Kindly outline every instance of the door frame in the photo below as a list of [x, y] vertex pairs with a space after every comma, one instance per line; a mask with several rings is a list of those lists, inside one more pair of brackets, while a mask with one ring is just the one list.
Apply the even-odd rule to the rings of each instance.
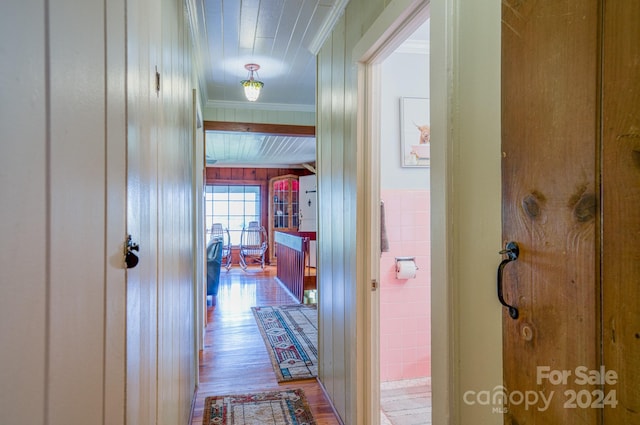
[[[364, 290], [359, 301], [364, 314], [364, 323], [361, 327], [365, 337], [364, 363], [364, 423], [375, 425], [380, 424], [380, 331], [379, 327], [380, 311], [380, 300], [379, 291], [371, 290], [372, 282], [380, 282], [380, 241], [378, 237], [380, 226], [380, 155], [381, 137], [379, 127], [381, 112], [380, 90], [381, 84], [381, 63], [412, 33], [430, 17], [430, 0], [411, 1], [407, 0], [394, 0], [382, 13], [353, 49], [353, 57], [357, 62], [358, 71], [357, 120], [357, 145], [362, 154], [359, 158], [363, 190], [359, 195], [359, 202], [364, 213], [363, 230], [358, 237], [365, 256], [363, 273]], [[445, 396], [438, 399], [440, 406], [433, 405], [433, 414], [450, 409], [448, 401], [450, 376], [448, 367], [438, 389]], [[449, 302], [437, 304], [437, 308], [432, 311], [432, 321], [449, 324]], [[432, 350], [439, 358], [449, 359], [448, 343], [438, 346], [432, 345]], [[432, 419], [434, 423], [445, 423], [445, 417]], [[434, 245], [445, 246], [445, 241], [433, 240]], [[446, 340], [449, 340], [448, 324], [445, 331]], [[446, 122], [438, 122], [444, 128], [448, 128]], [[436, 180], [437, 184], [445, 180], [441, 178]], [[432, 117], [431, 126], [436, 125]], [[435, 180], [432, 174], [432, 186]], [[446, 220], [445, 216], [438, 219]]]
[[[467, 402], [463, 397], [467, 391], [490, 390], [502, 384], [502, 313], [495, 291], [495, 274], [500, 258], [501, 241], [500, 60], [501, 2], [473, 2], [462, 0], [431, 0], [429, 5], [431, 18], [430, 75], [431, 116], [432, 143], [431, 156], [431, 232], [432, 247], [431, 262], [432, 324], [432, 353], [433, 423], [441, 425], [473, 422], [494, 425], [503, 424], [503, 416], [482, 405]], [[352, 57], [360, 63], [358, 90], [358, 148], [360, 153], [375, 141], [368, 140], [370, 123], [367, 65], [372, 56], [419, 7], [429, 3], [425, 0], [392, 0], [354, 49]], [[364, 336], [363, 351], [373, 350], [371, 327], [372, 300], [369, 281], [363, 279], [371, 277], [370, 253], [373, 249], [359, 226], [358, 249], [365, 254], [359, 280], [358, 307], [364, 314], [356, 330]], [[366, 230], [374, 229], [369, 223], [379, 207], [371, 204], [367, 165], [370, 160], [368, 151], [358, 157], [359, 188], [358, 203]], [[358, 359], [362, 364], [363, 379], [370, 387], [372, 370], [379, 366], [368, 353], [360, 353]], [[379, 414], [366, 399], [366, 416]], [[365, 386], [364, 397], [372, 397], [369, 388]]]

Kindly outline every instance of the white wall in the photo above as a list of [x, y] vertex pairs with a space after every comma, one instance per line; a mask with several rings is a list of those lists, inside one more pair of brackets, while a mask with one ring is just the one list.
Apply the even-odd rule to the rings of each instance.
[[401, 53], [395, 52], [385, 59], [381, 66], [381, 144], [380, 148], [381, 166], [381, 189], [428, 189], [430, 181], [429, 176], [429, 168], [401, 167], [400, 97], [414, 97], [429, 98], [429, 54]]

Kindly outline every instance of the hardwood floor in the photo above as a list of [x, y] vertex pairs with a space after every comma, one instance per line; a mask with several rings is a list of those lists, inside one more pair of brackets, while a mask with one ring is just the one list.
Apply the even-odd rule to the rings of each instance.
[[341, 425], [317, 380], [297, 381], [279, 384], [276, 379], [265, 345], [261, 337], [251, 310], [252, 306], [260, 306], [297, 303], [275, 279], [275, 267], [266, 267], [264, 271], [257, 267], [251, 266], [245, 272], [236, 266], [228, 272], [222, 269], [219, 290], [215, 307], [208, 309], [208, 322], [205, 334], [205, 347], [201, 354], [200, 381], [191, 425], [201, 425], [205, 398], [212, 395], [238, 394], [292, 388], [302, 388], [305, 392], [312, 412], [318, 425]]

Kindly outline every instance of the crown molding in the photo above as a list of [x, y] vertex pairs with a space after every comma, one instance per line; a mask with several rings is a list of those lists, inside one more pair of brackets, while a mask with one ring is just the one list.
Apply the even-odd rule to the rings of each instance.
[[186, 10], [193, 49], [192, 58], [196, 72], [196, 76], [201, 99], [208, 99], [208, 92], [205, 78], [206, 70], [204, 65], [207, 60], [207, 51], [205, 46], [207, 46], [206, 33], [206, 23], [203, 2], [198, 0], [185, 0]]
[[315, 105], [299, 104], [264, 103], [251, 102], [223, 101], [208, 100], [206, 104], [206, 108], [215, 109], [246, 109], [274, 111], [303, 112], [315, 113]]
[[335, 4], [332, 7], [319, 30], [310, 43], [308, 49], [313, 55], [317, 55], [322, 46], [334, 27], [336, 23], [343, 14], [346, 7], [350, 0], [337, 0]]

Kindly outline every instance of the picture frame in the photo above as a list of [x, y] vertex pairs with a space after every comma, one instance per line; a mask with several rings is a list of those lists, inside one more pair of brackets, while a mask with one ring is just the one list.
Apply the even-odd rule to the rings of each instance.
[[428, 98], [408, 97], [400, 97], [400, 122], [401, 144], [401, 167], [430, 167], [430, 106]]

